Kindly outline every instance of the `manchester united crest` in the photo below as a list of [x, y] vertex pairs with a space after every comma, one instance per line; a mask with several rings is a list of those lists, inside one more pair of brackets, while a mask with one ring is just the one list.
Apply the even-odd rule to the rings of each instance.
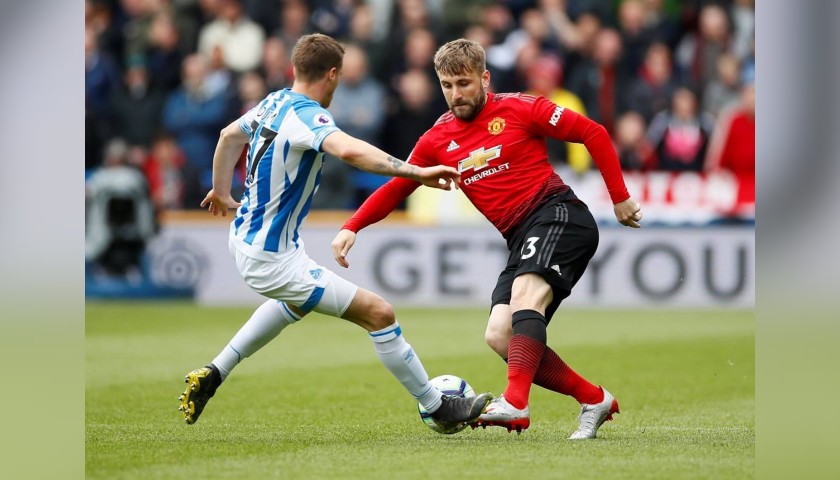
[[488, 130], [490, 134], [497, 135], [503, 131], [505, 127], [505, 120], [500, 117], [494, 117], [488, 124]]

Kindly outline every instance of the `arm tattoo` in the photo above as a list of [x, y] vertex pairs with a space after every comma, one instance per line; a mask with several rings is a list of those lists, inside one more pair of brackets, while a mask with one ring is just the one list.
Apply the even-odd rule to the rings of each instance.
[[390, 155], [387, 158], [387, 159], [395, 170], [400, 168], [400, 167], [405, 165], [405, 162]]
[[[393, 170], [389, 171], [383, 166], [377, 169], [383, 173], [383, 174], [411, 178], [416, 175], [418, 171], [416, 166], [394, 157], [389, 154], [386, 160], [389, 163]], [[400, 172], [397, 174], [393, 171]]]

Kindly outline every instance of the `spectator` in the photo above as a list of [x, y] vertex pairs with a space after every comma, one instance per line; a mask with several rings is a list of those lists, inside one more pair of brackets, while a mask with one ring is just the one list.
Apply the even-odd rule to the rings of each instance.
[[659, 170], [674, 171], [702, 171], [710, 134], [713, 128], [714, 121], [710, 114], [699, 111], [697, 96], [692, 90], [686, 87], [679, 87], [674, 93], [671, 103], [671, 108], [656, 115], [649, 126], [647, 134], [647, 140], [654, 150], [655, 168]]
[[150, 154], [144, 166], [144, 172], [148, 181], [151, 199], [157, 213], [165, 210], [178, 209], [184, 208], [184, 192], [185, 188], [182, 170], [185, 160], [183, 153], [179, 148], [174, 138], [169, 133], [161, 133], [154, 139]]
[[86, 104], [97, 118], [107, 118], [108, 104], [113, 90], [119, 87], [120, 81], [120, 71], [114, 60], [107, 54], [100, 50], [95, 32], [92, 28], [86, 27], [84, 43], [85, 53], [85, 86]]
[[[447, 39], [460, 37], [463, 32], [479, 18], [488, 14], [488, 11], [495, 9], [503, 11], [503, 14], [510, 17], [510, 11], [494, 0], [461, 0], [459, 1], [448, 1], [444, 2], [442, 12], [442, 19], [445, 26], [445, 30], [443, 34]], [[502, 39], [496, 38], [493, 43]], [[494, 16], [497, 12], [490, 12]]]
[[[345, 47], [342, 72], [342, 80], [335, 92], [330, 106], [330, 110], [337, 125], [342, 125], [342, 130], [350, 135], [370, 143], [379, 143], [385, 118], [385, 89], [379, 82], [369, 76], [366, 53], [360, 47], [351, 44]], [[374, 191], [387, 181], [389, 177], [366, 172], [353, 168], [345, 162], [331, 157], [325, 163], [322, 174], [322, 191], [313, 202], [318, 208], [355, 208]], [[346, 184], [349, 177], [350, 185]]]
[[208, 68], [207, 63], [200, 54], [192, 54], [185, 59], [182, 70], [182, 87], [170, 94], [166, 101], [163, 114], [163, 123], [166, 129], [173, 133], [184, 153], [187, 161], [184, 168], [185, 190], [184, 201], [187, 208], [197, 208], [205, 193], [212, 185], [212, 160], [219, 132], [229, 120], [228, 102], [223, 93], [208, 94], [206, 83]]
[[615, 119], [623, 104], [622, 92], [626, 90], [628, 81], [616, 65], [622, 54], [622, 47], [620, 35], [614, 29], [602, 29], [596, 36], [591, 58], [584, 60], [571, 75], [567, 84], [567, 88], [578, 95], [583, 101], [590, 118], [602, 124], [612, 135]]
[[577, 26], [567, 15], [566, 0], [539, 0], [537, 3], [541, 15], [545, 18], [553, 36], [559, 43], [562, 48], [560, 53], [564, 54], [567, 52], [580, 49], [583, 39], [578, 31]]
[[287, 0], [283, 2], [280, 12], [280, 27], [271, 34], [283, 41], [286, 47], [286, 51], [290, 52], [298, 39], [311, 31], [310, 16], [310, 11], [307, 3], [303, 0]]
[[113, 93], [111, 101], [111, 109], [113, 121], [112, 127], [115, 134], [123, 138], [131, 145], [149, 147], [160, 122], [161, 115], [165, 98], [163, 93], [150, 84], [148, 71], [142, 58], [132, 58], [124, 76], [124, 85]]
[[[489, 91], [512, 91], [516, 90], [516, 83], [512, 72], [502, 70], [487, 62], [487, 68], [491, 75]], [[467, 28], [462, 37], [464, 38], [475, 41], [481, 45], [486, 51], [493, 46], [493, 36], [489, 29], [480, 24], [476, 24]]]
[[430, 30], [423, 28], [415, 28], [405, 34], [404, 42], [401, 43], [401, 50], [391, 50], [389, 82], [396, 82], [401, 74], [413, 69], [419, 69], [425, 72], [430, 79], [435, 77], [432, 61], [438, 43]]
[[157, 2], [152, 2], [145, 0], [120, 0], [123, 11], [126, 15], [125, 23], [122, 27], [122, 31], [125, 42], [121, 60], [129, 59], [139, 55], [143, 55], [147, 49], [149, 44], [149, 32], [154, 15], [163, 7]]
[[85, 177], [86, 179], [102, 164], [103, 158], [102, 152], [107, 135], [101, 126], [102, 122], [96, 118], [86, 99], [85, 112]]
[[250, 72], [240, 76], [238, 84], [238, 97], [239, 107], [237, 111], [239, 115], [243, 114], [255, 106], [268, 94], [268, 90], [265, 81], [261, 75], [255, 72]]
[[736, 57], [730, 53], [725, 53], [719, 57], [717, 67], [717, 79], [711, 81], [708, 85], [703, 93], [703, 108], [717, 118], [722, 110], [740, 99], [740, 87], [741, 83], [740, 66]]
[[99, 49], [112, 58], [117, 59], [121, 59], [125, 40], [122, 29], [115, 26], [113, 7], [112, 2], [104, 2], [100, 0], [93, 1], [85, 0], [85, 29], [91, 29]]
[[382, 142], [385, 150], [400, 158], [408, 158], [412, 148], [418, 138], [435, 123], [438, 118], [445, 110], [435, 107], [436, 103], [432, 99], [436, 94], [437, 87], [429, 78], [424, 71], [416, 70], [411, 70], [400, 76], [397, 85], [397, 96], [396, 101], [392, 102], [386, 118]]
[[162, 13], [155, 16], [149, 31], [149, 47], [145, 53], [148, 71], [151, 82], [155, 87], [165, 91], [172, 91], [180, 85], [180, 69], [184, 56], [180, 46], [181, 37], [173, 17], [167, 13]]
[[741, 84], [750, 84], [755, 82], [755, 40], [753, 36], [752, 40], [750, 53], [743, 59], [741, 69]]
[[263, 51], [261, 72], [266, 82], [268, 91], [276, 91], [291, 85], [293, 77], [293, 69], [288, 52], [284, 42], [276, 37], [270, 37], [265, 42]]
[[614, 138], [614, 145], [618, 154], [620, 163], [623, 170], [646, 170], [650, 167], [649, 162], [651, 158], [651, 149], [645, 137], [646, 126], [644, 118], [637, 112], [631, 111], [621, 115], [616, 122], [616, 132]]
[[279, 27], [279, 10], [281, 1], [275, 0], [243, 0], [243, 4], [246, 16], [259, 24], [263, 32], [272, 32]]
[[351, 19], [357, 0], [322, 0], [317, 3], [312, 15], [312, 22], [317, 31], [337, 38], [345, 38], [348, 34], [350, 30], [349, 26]]
[[[473, 23], [475, 18], [479, 18], [479, 24], [487, 28], [491, 35], [493, 44], [501, 43], [517, 26], [515, 21], [509, 9], [505, 8], [500, 2], [494, 2], [489, 5], [481, 9], [478, 14], [472, 17], [469, 23]], [[446, 3], [463, 8], [462, 3], [448, 2]]]
[[598, 33], [602, 28], [600, 19], [595, 15], [591, 13], [582, 13], [575, 21], [575, 27], [578, 37], [578, 45], [565, 56], [564, 64], [566, 77], [570, 79], [579, 64], [584, 63], [584, 60], [592, 57], [592, 50], [595, 43], [595, 39]]
[[627, 78], [635, 76], [642, 66], [646, 52], [653, 40], [653, 32], [649, 30], [646, 24], [647, 11], [646, 6], [641, 0], [622, 0], [619, 9], [618, 16], [623, 54], [619, 64], [623, 71], [622, 75]]
[[[562, 49], [559, 42], [553, 33], [543, 13], [536, 9], [528, 9], [522, 14], [518, 28], [509, 33], [502, 44], [491, 47], [487, 54], [487, 62], [497, 68], [505, 71], [515, 69], [523, 48], [528, 48], [531, 43], [535, 44], [538, 51], [546, 50], [560, 55]], [[514, 85], [514, 90], [522, 85]]]
[[570, 18], [577, 19], [583, 15], [590, 14], [596, 16], [600, 22], [609, 22], [613, 17], [615, 12], [616, 0], [566, 0], [566, 10]]
[[[543, 54], [527, 68], [527, 93], [538, 96], [543, 96], [554, 103], [586, 116], [586, 110], [581, 100], [578, 96], [562, 87], [563, 75], [562, 65], [556, 56], [548, 54]], [[577, 143], [568, 143], [550, 138], [547, 141], [550, 160], [554, 163], [565, 163], [578, 173], [591, 169], [591, 159], [585, 145]]]
[[650, 122], [655, 114], [668, 108], [672, 96], [677, 86], [673, 73], [670, 50], [664, 43], [653, 43], [646, 53], [644, 64], [630, 87], [627, 102], [628, 109], [641, 113], [644, 118], [645, 123]]
[[91, 171], [103, 163], [102, 152], [102, 146], [112, 134], [109, 103], [111, 97], [120, 84], [120, 75], [118, 67], [111, 57], [99, 49], [96, 33], [93, 28], [86, 26], [84, 43], [85, 53], [85, 135], [86, 148], [85, 155], [85, 169]]
[[681, 33], [679, 24], [665, 9], [665, 0], [642, 0], [645, 7], [645, 28], [652, 33], [654, 41], [664, 43], [670, 49], [674, 49], [679, 41]]
[[260, 26], [245, 16], [241, 0], [220, 0], [218, 17], [202, 28], [199, 34], [199, 52], [208, 57], [212, 57], [214, 48], [220, 48], [224, 65], [229, 69], [237, 73], [242, 73], [256, 69], [259, 65], [265, 35]]
[[753, 42], [755, 27], [755, 9], [754, 0], [735, 0], [731, 8], [730, 12], [733, 23], [733, 32], [732, 51], [738, 60], [742, 60], [752, 54], [753, 50]]
[[740, 102], [722, 113], [711, 140], [708, 156], [706, 160], [706, 169], [710, 171], [727, 170], [741, 176], [753, 176], [754, 183], [755, 166], [755, 89], [753, 84], [747, 84], [740, 89]]
[[710, 81], [714, 80], [717, 75], [717, 62], [719, 57], [729, 50], [730, 42], [730, 36], [729, 23], [726, 12], [720, 5], [710, 4], [701, 8], [699, 19], [699, 31], [695, 34], [687, 34], [678, 45], [676, 55], [677, 63], [681, 70], [685, 82], [697, 86], [702, 92]]
[[[562, 42], [568, 42], [573, 46], [576, 39], [575, 32], [570, 35], [564, 36], [558, 31], [553, 29], [548, 19], [553, 19], [557, 22], [556, 15], [551, 15], [541, 10], [532, 8], [524, 11], [519, 19], [521, 28], [510, 35], [525, 35], [535, 40], [540, 47], [540, 50], [558, 55], [562, 55], [567, 49]], [[554, 27], [567, 29], [574, 28], [573, 24], [559, 20], [559, 24]], [[572, 37], [572, 40], [568, 40], [567, 37]]]
[[375, 36], [376, 29], [375, 22], [376, 17], [372, 8], [368, 5], [363, 4], [354, 9], [350, 20], [348, 42], [354, 43], [360, 46], [366, 53], [368, 58], [369, 68], [371, 75], [381, 82], [387, 82], [387, 69], [386, 62], [390, 45]]

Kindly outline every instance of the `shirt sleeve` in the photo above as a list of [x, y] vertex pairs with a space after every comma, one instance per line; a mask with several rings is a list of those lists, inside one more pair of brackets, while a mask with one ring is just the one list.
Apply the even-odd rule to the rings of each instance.
[[540, 134], [563, 141], [584, 144], [605, 181], [611, 199], [614, 204], [620, 203], [630, 197], [624, 181], [618, 157], [609, 135], [604, 127], [588, 118], [564, 107], [557, 105], [543, 97], [538, 97], [534, 103], [530, 120], [531, 128]]
[[250, 137], [253, 133], [252, 123], [256, 118], [259, 107], [265, 102], [262, 102], [249, 110], [239, 118], [239, 126], [242, 131]]
[[296, 129], [296, 134], [290, 135], [290, 140], [295, 147], [310, 149], [321, 151], [321, 147], [324, 140], [329, 134], [340, 130], [336, 125], [334, 120], [330, 112], [319, 106], [312, 105], [303, 107], [295, 112], [304, 127], [300, 129]]
[[[378, 189], [364, 202], [349, 220], [343, 225], [342, 229], [346, 229], [356, 232], [385, 218], [392, 212], [410, 195], [422, 184], [405, 178], [394, 178]], [[424, 134], [418, 141], [408, 158], [408, 163], [422, 167], [430, 166], [435, 164], [433, 154]]]

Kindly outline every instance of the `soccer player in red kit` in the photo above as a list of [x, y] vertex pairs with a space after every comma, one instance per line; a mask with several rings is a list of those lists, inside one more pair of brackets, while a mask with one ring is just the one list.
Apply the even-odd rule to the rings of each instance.
[[[569, 439], [594, 439], [600, 425], [618, 411], [618, 403], [607, 390], [591, 383], [572, 370], [546, 343], [546, 327], [562, 300], [568, 297], [596, 250], [599, 238], [597, 224], [588, 209], [554, 171], [548, 160], [546, 137], [584, 144], [601, 172], [614, 205], [615, 217], [623, 224], [638, 229], [642, 211], [626, 189], [616, 153], [605, 128], [587, 118], [544, 99], [519, 93], [487, 93], [490, 78], [483, 48], [477, 42], [461, 39], [444, 44], [435, 54], [434, 64], [449, 110], [418, 141], [408, 160], [417, 166], [446, 165], [456, 167], [461, 175], [461, 188], [470, 201], [503, 234], [510, 252], [506, 268], [501, 272], [492, 296], [492, 307], [485, 335], [486, 343], [508, 363], [508, 384], [504, 394], [493, 400], [479, 418], [477, 426], [500, 426], [520, 432], [530, 426], [528, 400], [532, 383], [575, 398], [581, 404], [580, 425]], [[376, 191], [345, 224], [331, 245], [337, 262], [347, 268], [346, 257], [359, 230], [384, 218], [421, 184], [397, 177]]]

